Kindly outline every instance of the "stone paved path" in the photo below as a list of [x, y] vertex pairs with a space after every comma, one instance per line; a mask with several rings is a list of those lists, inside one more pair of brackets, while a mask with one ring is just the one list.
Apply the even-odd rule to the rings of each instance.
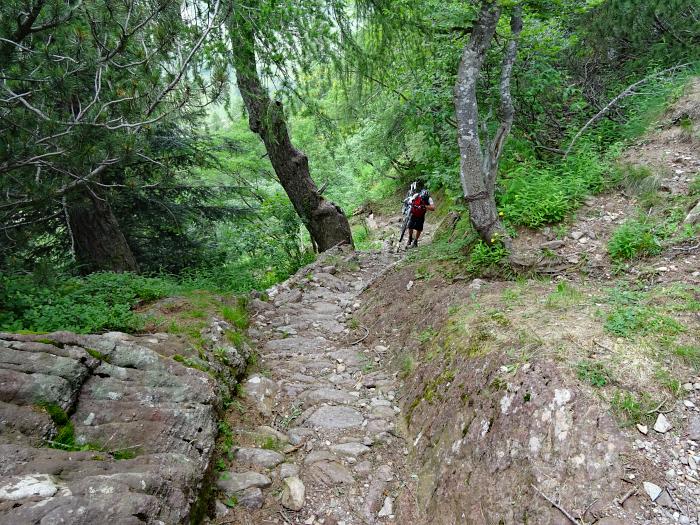
[[251, 336], [259, 348], [263, 373], [250, 376], [244, 386], [245, 395], [256, 405], [265, 424], [252, 429], [234, 429], [236, 435], [254, 433], [270, 436], [278, 446], [269, 450], [248, 446], [237, 449], [231, 473], [224, 473], [218, 486], [225, 491], [220, 500], [233, 495], [238, 504], [228, 511], [218, 502], [219, 523], [293, 523], [333, 525], [389, 523], [394, 521], [394, 501], [407, 476], [402, 464], [408, 451], [399, 429], [401, 414], [396, 400], [397, 380], [395, 374], [384, 368], [384, 357], [389, 347], [382, 345], [368, 347], [357, 341], [366, 331], [353, 320], [353, 312], [361, 306], [360, 293], [366, 286], [400, 257], [388, 251], [377, 253], [355, 253], [335, 250], [270, 292], [270, 302], [254, 300]]

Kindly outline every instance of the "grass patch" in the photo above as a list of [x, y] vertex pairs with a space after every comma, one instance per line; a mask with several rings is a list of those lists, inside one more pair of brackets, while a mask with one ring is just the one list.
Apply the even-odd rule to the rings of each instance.
[[557, 283], [555, 291], [549, 294], [545, 300], [545, 304], [547, 308], [557, 309], [571, 306], [581, 302], [583, 298], [583, 293], [576, 288], [565, 281]]
[[658, 403], [649, 393], [645, 392], [639, 394], [624, 390], [618, 390], [613, 395], [610, 402], [613, 412], [623, 426], [630, 426], [636, 424], [648, 424], [654, 420], [654, 410], [658, 407]]
[[664, 335], [676, 335], [684, 331], [684, 327], [678, 322], [670, 317], [660, 314], [654, 308], [639, 306], [619, 306], [614, 309], [607, 316], [603, 327], [610, 333], [614, 335], [628, 338], [637, 335], [645, 335], [649, 334]]
[[222, 309], [222, 315], [225, 320], [239, 330], [244, 330], [248, 328], [249, 320], [246, 302], [240, 298], [235, 306], [224, 306]]
[[187, 367], [197, 369], [206, 373], [209, 373], [210, 371], [209, 367], [190, 358], [183, 356], [180, 354], [176, 354], [172, 356], [173, 360], [178, 362], [182, 364]]
[[672, 347], [672, 353], [682, 361], [691, 366], [696, 370], [700, 370], [700, 346], [694, 345], [680, 345]]
[[611, 372], [601, 363], [590, 360], [584, 360], [578, 362], [576, 365], [576, 371], [578, 379], [588, 383], [592, 386], [598, 388], [606, 386], [607, 384], [611, 382]]

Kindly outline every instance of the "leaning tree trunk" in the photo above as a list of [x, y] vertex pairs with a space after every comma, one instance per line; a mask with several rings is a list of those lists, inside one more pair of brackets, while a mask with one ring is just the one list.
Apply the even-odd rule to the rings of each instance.
[[474, 24], [470, 40], [463, 50], [454, 91], [454, 99], [458, 129], [458, 142], [460, 150], [460, 176], [465, 200], [468, 204], [471, 222], [482, 240], [490, 244], [501, 241], [510, 249], [510, 240], [499, 218], [495, 200], [495, 183], [499, 160], [505, 141], [511, 128], [514, 114], [510, 90], [510, 80], [517, 51], [517, 40], [523, 25], [520, 7], [516, 6], [511, 17], [511, 36], [503, 60], [500, 84], [501, 105], [499, 111], [499, 127], [493, 139], [483, 149], [479, 135], [479, 116], [476, 90], [479, 75], [501, 14], [501, 7], [495, 1], [483, 0], [477, 20]]
[[243, 23], [232, 25], [231, 34], [233, 45], [233, 57], [238, 86], [248, 114], [250, 129], [261, 137], [264, 143], [270, 160], [278, 179], [288, 196], [300, 218], [307, 228], [318, 251], [322, 252], [340, 243], [353, 244], [351, 231], [348, 220], [339, 207], [333, 203], [323, 198], [310, 174], [307, 156], [292, 144], [286, 124], [283, 108], [281, 102], [271, 100], [258, 75], [254, 46], [254, 32]]
[[132, 252], [107, 200], [88, 190], [84, 190], [69, 201], [67, 215], [76, 260], [83, 272], [104, 271], [124, 272], [129, 271], [138, 272], [138, 266]]

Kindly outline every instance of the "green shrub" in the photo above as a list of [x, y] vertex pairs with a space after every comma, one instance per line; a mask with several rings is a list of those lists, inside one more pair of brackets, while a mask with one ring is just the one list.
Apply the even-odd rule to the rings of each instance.
[[118, 274], [105, 272], [92, 274], [84, 278], [66, 276], [48, 285], [25, 275], [0, 276], [0, 302], [5, 306], [0, 318], [0, 329], [9, 331], [26, 330], [38, 332], [48, 332], [58, 330], [66, 330], [82, 333], [98, 332], [107, 330], [138, 331], [143, 325], [143, 319], [131, 309], [138, 303], [152, 301], [172, 293], [175, 285], [171, 280], [164, 278], [150, 278], [127, 273]]
[[467, 270], [472, 273], [481, 273], [498, 265], [508, 256], [508, 251], [502, 244], [498, 243], [489, 245], [480, 240], [472, 248], [467, 266]]
[[506, 221], [514, 224], [535, 228], [545, 225], [559, 222], [578, 207], [587, 195], [599, 192], [611, 181], [605, 179], [605, 174], [610, 168], [595, 152], [584, 150], [555, 165], [532, 162], [515, 166], [507, 178], [502, 181], [502, 190], [498, 197], [499, 207]]
[[615, 335], [623, 337], [631, 337], [635, 335], [644, 335], [649, 333], [653, 333], [661, 335], [675, 335], [685, 330], [680, 323], [669, 317], [658, 313], [651, 307], [637, 306], [629, 305], [631, 306], [619, 306], [614, 308], [608, 315], [605, 322], [604, 327], [607, 331]]
[[647, 219], [631, 219], [622, 224], [613, 234], [608, 244], [608, 252], [611, 258], [618, 261], [659, 254], [662, 249], [660, 239], [657, 234], [654, 225]]

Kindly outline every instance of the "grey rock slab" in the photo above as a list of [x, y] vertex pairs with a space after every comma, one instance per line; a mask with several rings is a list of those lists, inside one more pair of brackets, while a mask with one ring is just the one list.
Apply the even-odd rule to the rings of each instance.
[[303, 393], [300, 397], [303, 402], [307, 404], [311, 404], [323, 402], [331, 402], [345, 404], [350, 404], [356, 401], [356, 398], [346, 391], [332, 388], [322, 388], [320, 389], [310, 390]]
[[693, 415], [689, 417], [688, 424], [688, 438], [695, 441], [700, 441], [700, 415]]
[[302, 481], [296, 476], [286, 477], [283, 481], [284, 487], [281, 496], [281, 504], [286, 508], [297, 512], [303, 508], [305, 500], [305, 487]]
[[345, 406], [321, 406], [311, 414], [309, 418], [304, 422], [305, 426], [318, 427], [330, 429], [342, 429], [346, 428], [357, 427], [361, 425], [363, 421], [361, 413], [353, 408]]
[[330, 342], [324, 338], [320, 337], [313, 338], [298, 336], [294, 336], [282, 339], [273, 339], [264, 344], [264, 351], [271, 353], [280, 352], [309, 354], [322, 351], [332, 346]]
[[320, 461], [312, 465], [309, 470], [311, 476], [328, 485], [349, 484], [354, 483], [354, 479], [350, 471], [340, 463], [333, 461]]
[[349, 443], [343, 443], [331, 446], [330, 449], [335, 453], [343, 456], [347, 456], [356, 458], [370, 451], [370, 448], [362, 443], [351, 442]]
[[235, 458], [240, 462], [267, 468], [271, 468], [276, 466], [284, 461], [284, 456], [281, 454], [272, 450], [257, 448], [239, 448], [235, 454]]
[[262, 507], [264, 502], [264, 497], [261, 489], [256, 487], [252, 487], [245, 490], [237, 496], [237, 501], [239, 505], [245, 508], [254, 509], [258, 509]]
[[335, 456], [331, 452], [323, 450], [314, 450], [309, 453], [304, 459], [304, 464], [309, 465], [321, 461], [335, 460]]
[[223, 473], [217, 483], [217, 487], [228, 495], [234, 494], [251, 487], [265, 488], [271, 485], [271, 479], [265, 475], [252, 471], [247, 472], [231, 472]]
[[282, 463], [279, 468], [279, 478], [284, 479], [289, 477], [298, 476], [300, 470], [298, 465], [291, 463]]

